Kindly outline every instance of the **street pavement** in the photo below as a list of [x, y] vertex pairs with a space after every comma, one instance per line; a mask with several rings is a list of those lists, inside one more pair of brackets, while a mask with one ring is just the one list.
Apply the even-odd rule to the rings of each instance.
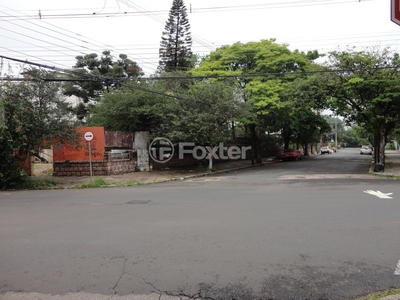
[[[163, 182], [175, 180], [183, 180], [196, 177], [228, 172], [235, 172], [242, 169], [256, 167], [261, 165], [252, 165], [251, 161], [245, 160], [240, 161], [222, 162], [215, 165], [215, 171], [211, 173], [207, 172], [200, 172], [194, 168], [174, 169], [161, 169], [150, 172], [141, 172], [119, 175], [102, 177], [113, 185], [118, 185], [118, 182], [134, 182], [146, 184], [149, 183]], [[0, 300], [41, 299], [45, 300], [48, 299], [109, 299], [129, 299], [124, 297], [119, 297], [115, 295], [113, 297], [107, 296], [99, 295], [94, 298], [94, 295], [79, 294], [75, 294], [72, 298], [67, 295], [56, 298], [49, 295], [38, 294], [36, 296], [31, 294], [32, 298], [23, 298], [27, 295], [21, 294], [11, 293], [0, 295]], [[387, 150], [385, 168], [384, 172], [373, 172], [373, 165], [371, 160], [370, 173], [376, 176], [400, 176], [400, 151]], [[64, 188], [72, 188], [77, 184], [89, 181], [91, 177], [52, 177]], [[162, 296], [154, 294], [148, 295], [146, 299], [177, 299], [176, 297]], [[262, 165], [276, 163], [278, 160], [271, 158], [263, 159]], [[380, 300], [400, 300], [400, 294], [382, 298]], [[140, 299], [138, 298], [128, 298], [131, 299]], [[185, 297], [178, 297], [181, 299]]]
[[[370, 173], [373, 173], [379, 176], [400, 176], [400, 151], [396, 150], [386, 150], [385, 153], [386, 155], [385, 168], [384, 172], [373, 172], [373, 164], [371, 164]], [[380, 300], [400, 300], [400, 294], [396, 294], [398, 295], [387, 296], [387, 297], [380, 298]]]
[[[139, 172], [127, 174], [102, 177], [107, 181], [116, 183], [119, 182], [136, 182], [145, 184], [170, 181], [175, 180], [183, 180], [194, 177], [207, 176], [214, 174], [229, 172], [234, 172], [241, 169], [260, 166], [260, 164], [254, 164], [254, 166], [250, 160], [240, 160], [236, 161], [230, 161], [215, 163], [215, 172], [198, 172], [195, 167], [191, 168], [164, 169], [154, 170], [150, 172]], [[385, 160], [384, 172], [374, 172], [374, 165], [372, 159], [369, 172], [371, 175], [380, 176], [400, 176], [400, 150], [385, 150], [386, 157]], [[61, 177], [56, 179], [62, 187], [70, 188], [77, 184], [89, 181], [91, 177]], [[261, 165], [279, 162], [276, 158], [271, 157], [269, 158], [264, 158]], [[400, 300], [400, 294], [381, 298], [381, 300]]]

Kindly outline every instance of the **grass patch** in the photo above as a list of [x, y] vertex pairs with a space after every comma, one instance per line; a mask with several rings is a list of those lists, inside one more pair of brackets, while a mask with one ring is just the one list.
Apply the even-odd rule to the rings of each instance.
[[149, 184], [147, 183], [139, 182], [135, 181], [127, 181], [125, 182], [110, 182], [109, 185], [114, 186], [122, 187], [126, 187], [137, 186]]
[[19, 185], [16, 189], [36, 190], [43, 189], [47, 189], [55, 187], [57, 184], [57, 182], [51, 179], [45, 179], [31, 178], [32, 177], [28, 178]]
[[77, 184], [72, 187], [78, 189], [92, 188], [96, 188], [115, 187], [131, 187], [135, 186], [148, 185], [156, 182], [145, 182], [129, 181], [125, 181], [119, 182], [121, 181], [115, 181], [109, 182], [107, 181], [103, 178], [93, 178], [90, 182], [90, 180], [83, 183]]
[[383, 178], [391, 179], [396, 180], [400, 180], [400, 176], [398, 175], [386, 175], [383, 173], [369, 173], [370, 176], [378, 177]]
[[216, 169], [214, 168], [210, 169], [210, 168], [205, 166], [201, 164], [199, 164], [196, 168], [195, 172], [198, 173], [207, 173], [216, 171]]
[[87, 188], [96, 188], [105, 187], [109, 185], [109, 184], [104, 178], [98, 177], [97, 178], [93, 178], [93, 179], [83, 183], [75, 185], [74, 188], [82, 189]]
[[400, 294], [400, 289], [394, 289], [396, 290], [391, 290], [379, 292], [372, 294], [359, 298], [355, 299], [358, 300], [376, 300], [380, 299], [384, 297]]

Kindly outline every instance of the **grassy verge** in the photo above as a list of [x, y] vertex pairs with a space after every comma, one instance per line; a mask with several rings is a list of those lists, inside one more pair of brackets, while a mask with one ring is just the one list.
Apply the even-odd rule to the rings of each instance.
[[94, 188], [115, 187], [126, 187], [143, 185], [152, 184], [150, 183], [146, 183], [134, 181], [128, 181], [120, 182], [112, 181], [114, 182], [109, 182], [102, 178], [95, 178], [92, 180], [90, 180], [80, 184], [74, 185], [73, 189], [74, 188], [80, 189], [89, 188]]
[[74, 188], [82, 189], [85, 188], [95, 188], [106, 187], [110, 184], [103, 178], [93, 178], [93, 179], [80, 184], [75, 185]]
[[[116, 187], [130, 187], [144, 185], [152, 184], [154, 182], [142, 183], [144, 182], [131, 181], [117, 182], [119, 181], [107, 182], [104, 178], [98, 177], [82, 183], [77, 184], [71, 187], [77, 189], [95, 188]], [[58, 189], [63, 188], [62, 184], [58, 183], [54, 180], [50, 179], [37, 178], [33, 177], [28, 177], [27, 179], [17, 186], [13, 187], [12, 190], [37, 190], [54, 189]]]
[[400, 176], [396, 175], [386, 175], [383, 173], [369, 173], [371, 176], [390, 179], [396, 180], [400, 180]]
[[53, 180], [49, 179], [43, 179], [31, 178], [27, 178], [26, 180], [19, 185], [16, 189], [20, 189], [25, 190], [23, 189], [30, 190], [34, 190], [45, 189], [54, 188], [56, 185], [57, 187], [57, 182]]
[[109, 185], [110, 186], [125, 187], [136, 186], [150, 184], [148, 183], [139, 182], [133, 181], [128, 181], [124, 182], [110, 182]]
[[391, 290], [379, 292], [372, 294], [359, 298], [355, 299], [358, 300], [376, 300], [380, 299], [384, 297], [400, 294], [400, 289], [393, 289], [395, 290]]

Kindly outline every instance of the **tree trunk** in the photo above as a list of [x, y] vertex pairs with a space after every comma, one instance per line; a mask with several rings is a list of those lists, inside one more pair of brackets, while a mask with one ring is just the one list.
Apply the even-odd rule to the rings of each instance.
[[32, 149], [31, 145], [28, 145], [28, 148], [26, 152], [26, 156], [25, 158], [21, 169], [24, 170], [25, 170], [26, 165], [29, 159], [30, 159], [31, 147]]
[[308, 146], [308, 144], [304, 144], [303, 147], [303, 154], [304, 156], [308, 156], [309, 154], [308, 149], [309, 151]]
[[251, 144], [252, 161], [252, 165], [254, 165], [257, 160], [257, 144], [256, 129], [255, 131], [256, 125], [254, 124], [252, 124], [248, 127], [250, 127], [251, 137]]
[[374, 155], [375, 163], [374, 172], [384, 172], [385, 158], [385, 152], [386, 140], [385, 129], [383, 125], [380, 125], [378, 130], [374, 138]]
[[232, 140], [235, 140], [236, 138], [236, 134], [235, 130], [236, 130], [235, 126], [235, 122], [233, 121], [231, 121], [232, 131]]
[[378, 163], [385, 164], [385, 151], [386, 141], [384, 127], [382, 126], [380, 126], [379, 131], [379, 152]]
[[374, 162], [377, 163], [379, 162], [379, 151], [380, 149], [379, 144], [380, 146], [379, 138], [379, 134], [376, 132], [374, 135], [374, 140], [373, 145], [374, 149], [373, 150]]
[[283, 135], [282, 133], [284, 140], [284, 149], [288, 149], [290, 144], [290, 140], [291, 132], [283, 132]]
[[258, 137], [255, 124], [254, 124], [249, 125], [249, 126], [251, 134], [251, 142], [252, 164], [263, 162], [262, 161], [261, 156], [261, 148], [260, 141]]
[[213, 156], [211, 155], [209, 159], [209, 171], [211, 171], [213, 167]]

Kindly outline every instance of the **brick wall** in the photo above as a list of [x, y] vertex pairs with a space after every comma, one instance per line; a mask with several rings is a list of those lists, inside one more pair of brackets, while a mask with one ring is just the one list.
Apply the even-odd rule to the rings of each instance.
[[[125, 159], [111, 159], [111, 153], [105, 153], [106, 160], [98, 161], [92, 161], [92, 175], [97, 176], [114, 175], [128, 173], [132, 173], [136, 171], [136, 157]], [[90, 161], [69, 161], [58, 161], [53, 163], [54, 173], [53, 171], [53, 176], [90, 176]]]
[[128, 173], [132, 173], [136, 171], [136, 166], [137, 166], [136, 162], [136, 158], [132, 159], [125, 159], [109, 161], [107, 163], [107, 175], [114, 175]]

